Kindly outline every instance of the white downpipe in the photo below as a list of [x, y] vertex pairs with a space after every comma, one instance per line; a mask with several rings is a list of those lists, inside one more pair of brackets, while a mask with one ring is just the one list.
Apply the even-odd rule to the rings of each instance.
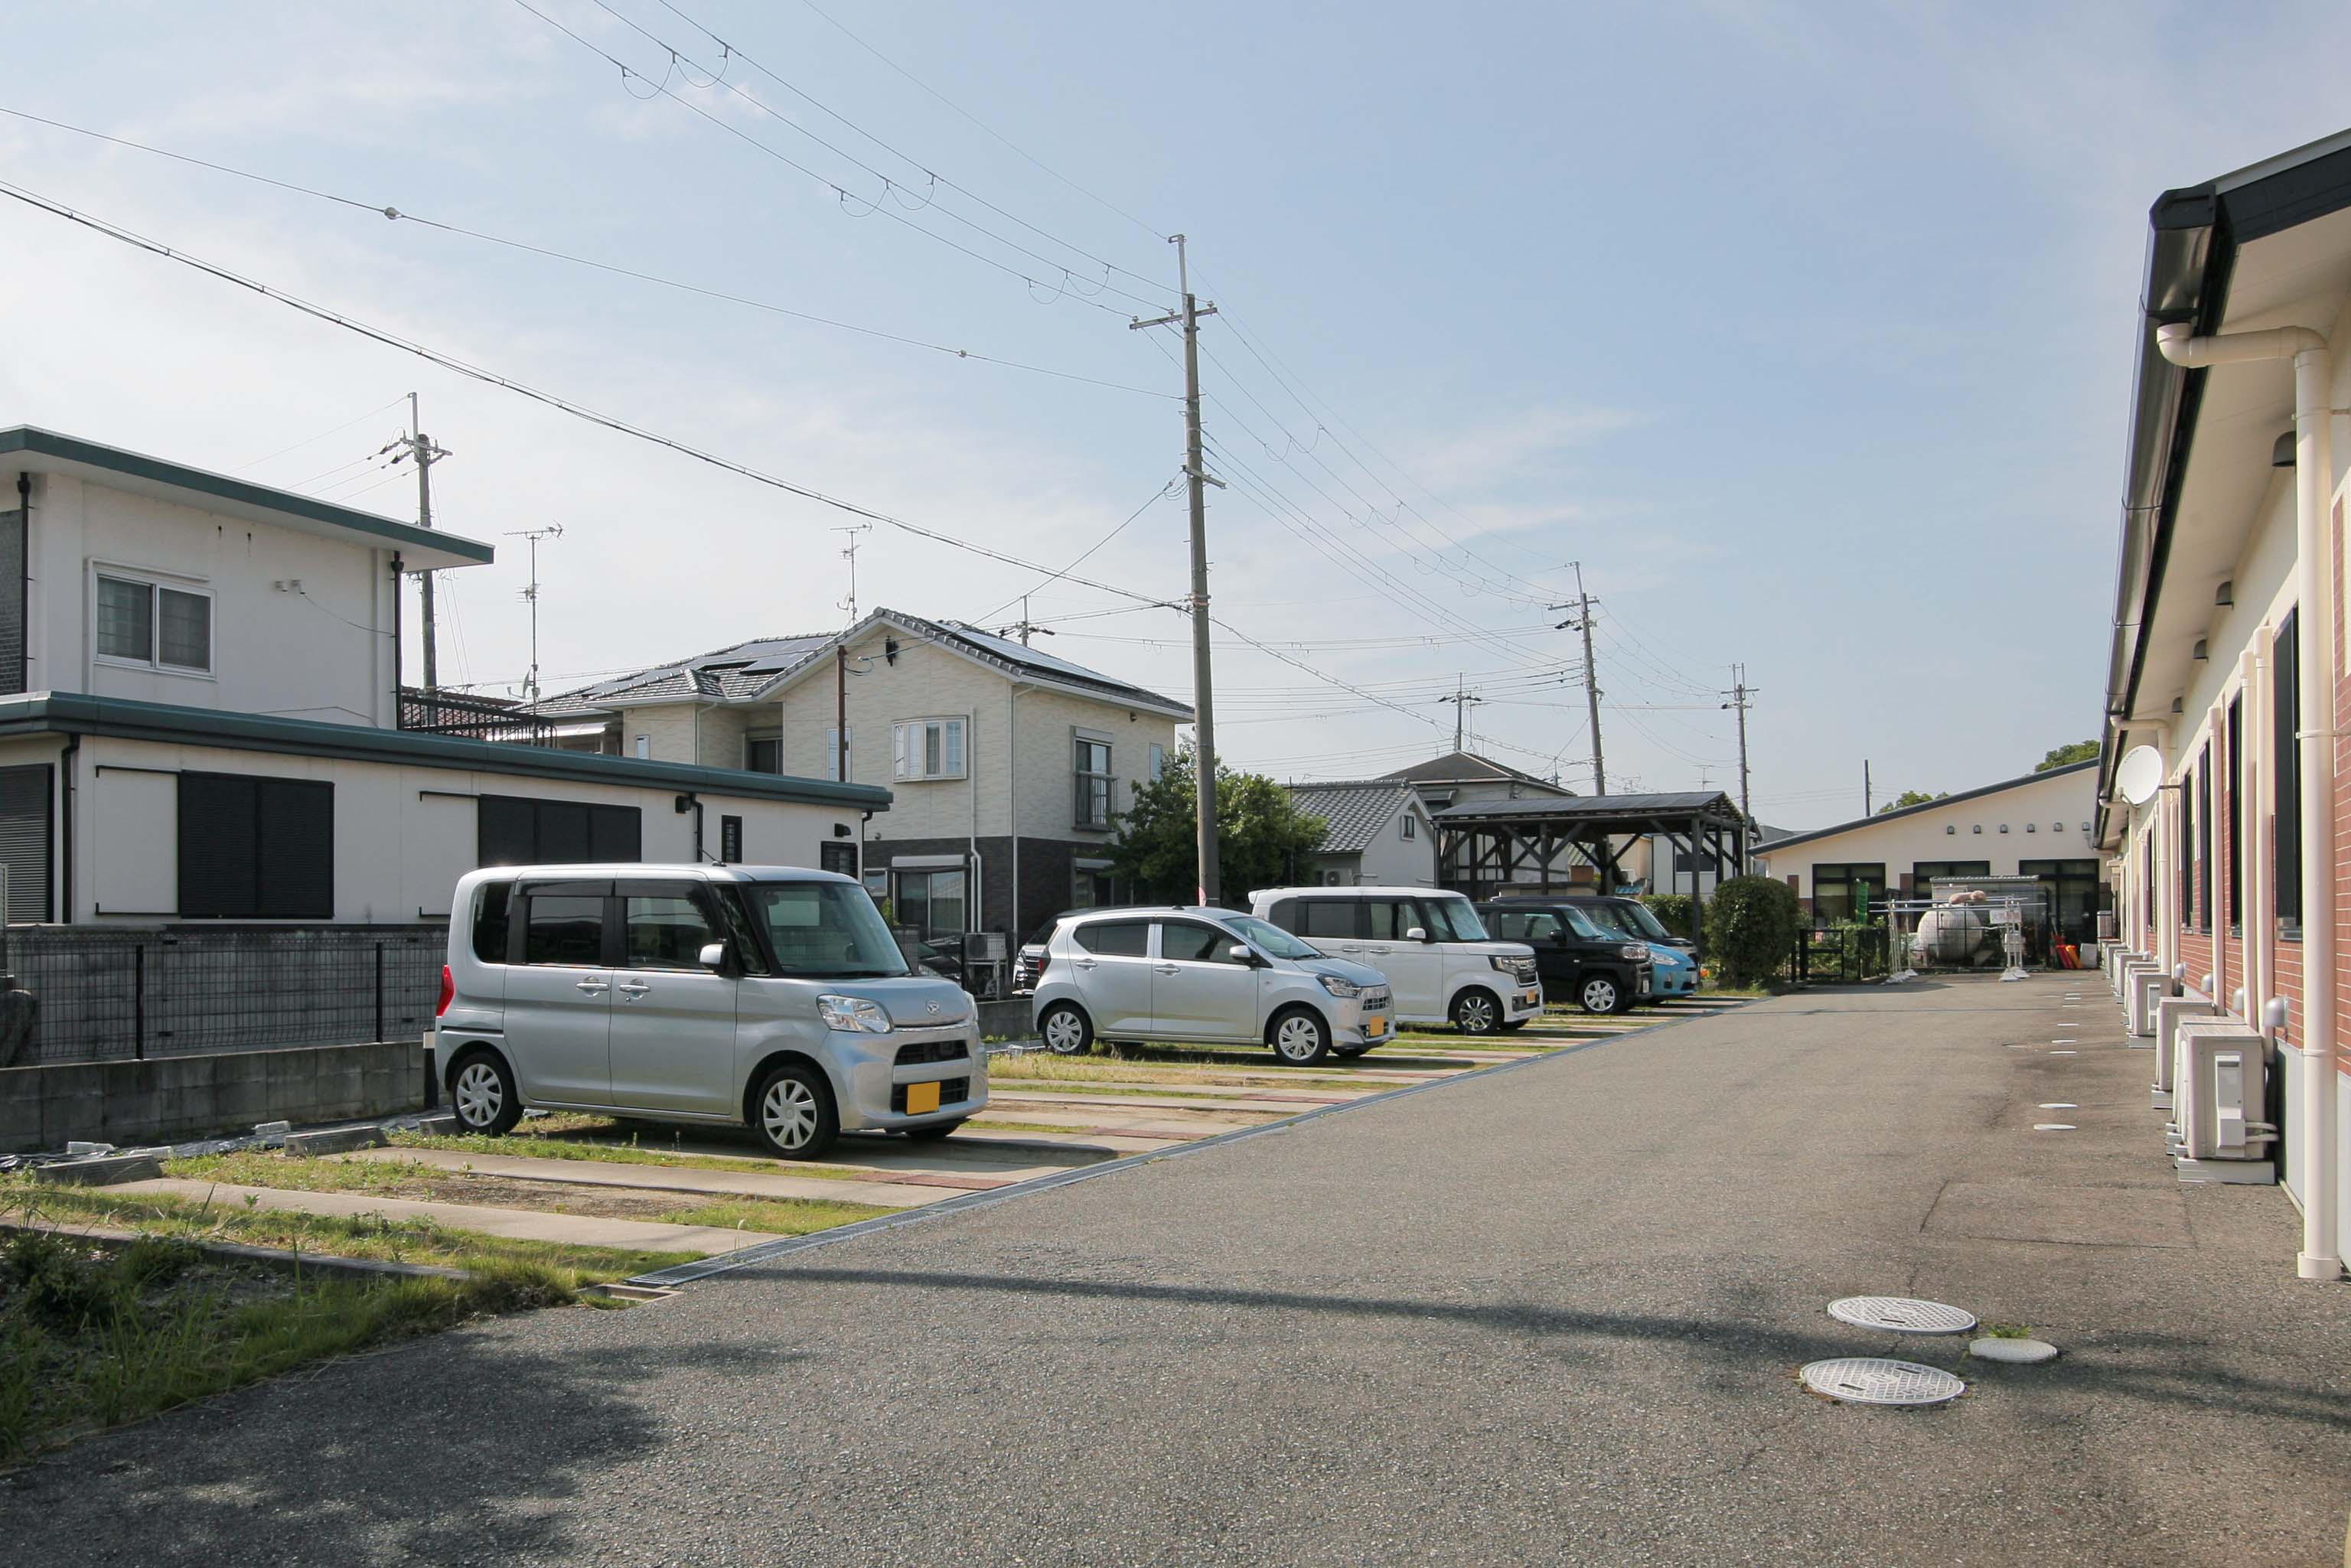
[[2256, 628], [2241, 661], [2241, 697], [2244, 720], [2240, 730], [2241, 755], [2237, 758], [2238, 820], [2244, 841], [2239, 851], [2243, 875], [2243, 917], [2241, 924], [2246, 1021], [2258, 1030], [2274, 983], [2273, 925], [2260, 915], [2271, 906], [2269, 813], [2261, 808], [2268, 789], [2269, 696], [2266, 653], [2270, 632], [2266, 621]]
[[2331, 354], [2324, 336], [2305, 328], [2291, 328], [2198, 338], [2185, 323], [2158, 328], [2158, 349], [2173, 364], [2199, 367], [2288, 357], [2293, 358], [2295, 396], [2296, 592], [2300, 683], [2297, 736], [2303, 929], [2301, 1114], [2294, 1131], [2303, 1145], [2304, 1174], [2304, 1242], [2297, 1270], [2305, 1279], [2333, 1281], [2341, 1276], [2336, 1211], [2335, 829], [2335, 603], [2329, 507], [2333, 472], [2331, 451]]

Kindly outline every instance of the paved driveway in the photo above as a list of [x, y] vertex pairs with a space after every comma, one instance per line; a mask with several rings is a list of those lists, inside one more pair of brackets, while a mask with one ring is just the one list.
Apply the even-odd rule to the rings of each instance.
[[[0, 1489], [0, 1528], [25, 1561], [808, 1563], [2332, 1563], [2342, 1560], [2351, 1449], [2351, 1294], [2293, 1279], [2294, 1213], [2275, 1190], [2178, 1187], [2146, 1106], [2147, 1052], [2123, 1050], [2099, 976], [1800, 996], [1542, 1061], [1067, 1187], [834, 1245], [702, 1283], [671, 1303], [624, 1313], [547, 1312], [355, 1361], [93, 1441]], [[2033, 1326], [2070, 1352], [2052, 1368], [1969, 1371], [1975, 1390], [1952, 1407], [1907, 1414], [1823, 1404], [1791, 1381], [1803, 1360], [1889, 1346], [1825, 1318], [1826, 1301], [1847, 1292], [1919, 1293]], [[2064, 1021], [2081, 1024], [2079, 1055], [2048, 1054]]]

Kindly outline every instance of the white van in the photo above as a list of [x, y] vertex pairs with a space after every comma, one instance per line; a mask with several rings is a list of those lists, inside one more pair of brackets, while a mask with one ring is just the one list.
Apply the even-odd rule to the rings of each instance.
[[927, 1139], [947, 1135], [987, 1103], [985, 1071], [974, 999], [953, 983], [913, 970], [862, 886], [846, 876], [796, 868], [595, 864], [507, 867], [469, 872], [455, 887], [435, 1057], [461, 1131], [505, 1134], [528, 1107], [592, 1112], [677, 1123], [747, 1124], [778, 1155], [803, 1160], [820, 1156], [842, 1129], [873, 1128]]
[[1415, 887], [1344, 886], [1273, 889], [1252, 894], [1252, 914], [1306, 940], [1324, 953], [1358, 961], [1382, 972], [1391, 985], [1398, 1019], [1407, 1023], [1449, 1023], [1468, 1035], [1519, 1029], [1542, 1012], [1543, 1001], [1533, 949], [1526, 944], [1490, 939], [1469, 900], [1460, 894]]

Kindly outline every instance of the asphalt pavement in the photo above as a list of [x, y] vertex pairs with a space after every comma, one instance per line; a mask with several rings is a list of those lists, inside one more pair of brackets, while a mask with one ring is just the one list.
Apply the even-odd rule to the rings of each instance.
[[[2295, 1215], [2276, 1189], [2179, 1186], [2146, 1103], [2149, 1052], [2126, 1049], [2100, 975], [1805, 993], [1468, 1078], [1094, 1178], [794, 1253], [627, 1312], [544, 1312], [351, 1360], [92, 1440], [0, 1482], [0, 1537], [22, 1562], [804, 1563], [2340, 1563], [2351, 1491], [2351, 1293], [2294, 1279]], [[2066, 1353], [2042, 1368], [1963, 1362], [1963, 1342], [1903, 1340], [1835, 1323], [1824, 1304], [1850, 1293], [1922, 1295], [2035, 1330]], [[1958, 1369], [1971, 1389], [1953, 1405], [1912, 1412], [1832, 1405], [1801, 1391], [1796, 1368], [1817, 1357], [1894, 1353]]]

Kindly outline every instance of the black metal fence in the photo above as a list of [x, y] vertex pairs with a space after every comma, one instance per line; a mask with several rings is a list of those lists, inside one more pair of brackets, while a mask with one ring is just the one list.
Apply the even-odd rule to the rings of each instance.
[[515, 744], [552, 745], [556, 739], [554, 727], [557, 721], [521, 706], [403, 686], [400, 698], [399, 728], [405, 731]]
[[1796, 983], [1829, 983], [1864, 980], [1889, 974], [1889, 930], [1884, 923], [1866, 926], [1835, 926], [1799, 930], [1791, 957], [1790, 978]]
[[0, 944], [0, 967], [34, 998], [35, 1019], [29, 1039], [8, 1065], [147, 1059], [210, 1052], [415, 1039], [433, 1025], [446, 945], [445, 932], [431, 927], [318, 930], [259, 927], [186, 931], [14, 930]]

